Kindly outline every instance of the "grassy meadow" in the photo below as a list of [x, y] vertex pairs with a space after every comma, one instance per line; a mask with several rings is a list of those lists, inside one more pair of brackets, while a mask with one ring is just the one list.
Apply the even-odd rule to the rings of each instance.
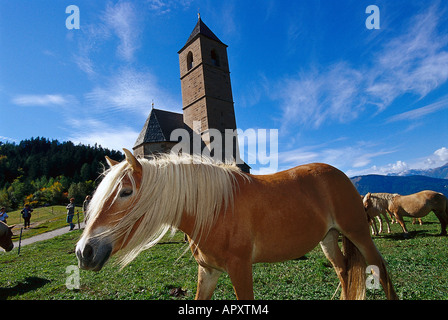
[[[78, 229], [67, 234], [48, 240], [22, 247], [19, 256], [16, 248], [7, 253], [0, 252], [0, 299], [52, 299], [63, 300], [120, 299], [125, 300], [160, 299], [189, 300], [194, 298], [196, 287], [197, 265], [183, 240], [183, 234], [179, 232], [172, 237], [167, 236], [155, 247], [142, 253], [130, 264], [122, 270], [114, 263], [113, 256], [100, 272], [79, 270], [80, 288], [71, 290], [66, 287], [66, 281], [70, 274], [66, 272], [68, 266], [78, 264], [74, 251], [75, 245], [81, 234]], [[410, 219], [406, 220], [410, 235], [409, 239], [404, 239], [400, 227], [396, 224], [392, 225], [392, 234], [383, 234], [374, 238], [376, 244], [387, 262], [396, 291], [401, 299], [410, 300], [432, 299], [437, 300], [448, 299], [448, 237], [439, 237], [440, 225], [432, 213], [424, 219], [424, 226], [412, 225]], [[295, 260], [272, 264], [262, 263], [253, 266], [255, 299], [306, 300], [330, 300], [338, 287], [338, 281], [333, 269], [318, 246], [305, 256]], [[213, 299], [236, 299], [228, 274], [223, 274], [220, 278]], [[367, 299], [385, 299], [383, 290], [367, 290]], [[181, 293], [176, 297], [173, 293], [177, 287]], [[340, 298], [338, 292], [334, 299]]]

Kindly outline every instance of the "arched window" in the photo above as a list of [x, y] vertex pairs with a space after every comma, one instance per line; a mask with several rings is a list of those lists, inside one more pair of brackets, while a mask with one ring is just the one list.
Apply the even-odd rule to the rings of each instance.
[[189, 53], [188, 51], [187, 58], [187, 70], [189, 70], [194, 67], [193, 55], [191, 51]]
[[216, 66], [220, 66], [219, 56], [218, 55], [215, 49], [214, 48], [211, 52], [211, 60], [213, 65]]

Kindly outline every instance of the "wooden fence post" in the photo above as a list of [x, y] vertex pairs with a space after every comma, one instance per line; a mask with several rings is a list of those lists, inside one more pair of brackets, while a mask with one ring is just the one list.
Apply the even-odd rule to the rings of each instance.
[[23, 228], [22, 227], [20, 231], [19, 244], [18, 251], [18, 255], [20, 255], [21, 241]]

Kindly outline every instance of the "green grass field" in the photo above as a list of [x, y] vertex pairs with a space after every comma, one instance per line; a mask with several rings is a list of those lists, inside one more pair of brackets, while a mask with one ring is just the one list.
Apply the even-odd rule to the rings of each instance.
[[[7, 253], [0, 253], [0, 299], [59, 299], [63, 300], [106, 299], [194, 299], [196, 287], [197, 265], [188, 250], [184, 255], [187, 246], [183, 241], [183, 234], [179, 232], [172, 238], [167, 237], [153, 248], [140, 254], [133, 262], [120, 271], [112, 258], [100, 272], [80, 270], [80, 289], [69, 290], [66, 286], [66, 279], [72, 274], [66, 272], [68, 266], [78, 264], [73, 249], [82, 232], [77, 230], [56, 238], [22, 247], [19, 257], [16, 248]], [[396, 224], [392, 225], [393, 234], [383, 234], [373, 239], [389, 265], [389, 270], [398, 295], [402, 299], [432, 299], [437, 300], [448, 299], [448, 237], [435, 236], [440, 232], [440, 225], [432, 213], [424, 219], [424, 226], [412, 225], [408, 218], [407, 223], [411, 236], [408, 240], [402, 237], [401, 228]], [[331, 298], [338, 286], [338, 281], [333, 269], [318, 246], [304, 257], [281, 263], [253, 265], [255, 299], [314, 300], [327, 300]], [[233, 290], [228, 274], [222, 274], [213, 297], [215, 299], [235, 299]], [[366, 299], [385, 299], [384, 293], [380, 290], [368, 290]], [[187, 294], [174, 298], [169, 292], [174, 288], [182, 288]], [[334, 299], [340, 298], [338, 293]]]

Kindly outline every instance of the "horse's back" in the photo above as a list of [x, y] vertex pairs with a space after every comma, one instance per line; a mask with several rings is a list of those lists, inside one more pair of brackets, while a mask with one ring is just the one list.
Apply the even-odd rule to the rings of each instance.
[[[363, 208], [361, 198], [348, 177], [336, 168], [325, 164], [315, 163], [297, 167], [271, 175], [252, 176], [252, 182], [245, 186], [241, 184], [242, 197], [239, 201], [251, 202], [244, 206], [244, 214], [250, 215], [251, 223], [254, 228], [253, 233], [259, 249], [253, 258], [259, 261], [276, 261], [294, 258], [306, 253], [321, 241], [329, 229], [337, 225], [350, 224], [358, 219], [363, 222], [367, 223]], [[235, 202], [235, 210], [240, 206]], [[290, 256], [291, 252], [295, 252], [296, 256]], [[297, 251], [290, 249], [297, 246]]]
[[275, 197], [284, 195], [288, 197], [290, 201], [294, 201], [291, 197], [301, 201], [304, 199], [310, 201], [318, 200], [324, 203], [329, 199], [336, 201], [346, 197], [355, 198], [357, 202], [361, 202], [359, 194], [350, 180], [345, 174], [338, 169], [327, 164], [319, 163], [312, 163], [299, 166], [270, 175], [252, 176], [254, 181], [258, 183], [260, 189], [274, 190], [281, 189], [281, 193], [272, 193]]
[[433, 191], [429, 190], [425, 190], [409, 195], [396, 197], [394, 201], [398, 209], [404, 211], [402, 214], [406, 213], [412, 216], [421, 217], [425, 215], [434, 210], [439, 211], [445, 211], [446, 207], [446, 198], [443, 194]]

